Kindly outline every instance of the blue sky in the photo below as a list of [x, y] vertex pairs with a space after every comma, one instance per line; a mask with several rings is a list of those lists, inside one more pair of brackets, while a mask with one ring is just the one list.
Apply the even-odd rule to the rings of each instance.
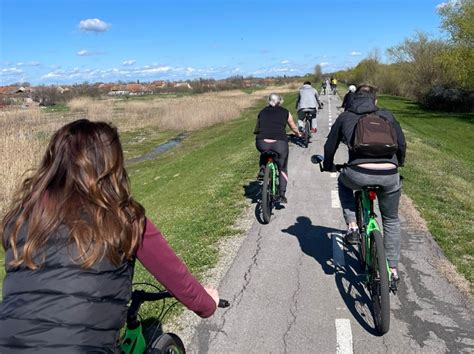
[[377, 48], [383, 56], [386, 48], [396, 45], [420, 29], [435, 37], [440, 37], [440, 19], [435, 8], [444, 0], [275, 0], [271, 1], [263, 0], [168, 0], [0, 0], [0, 86], [26, 80], [33, 84], [53, 84], [91, 82], [174, 80], [200, 78], [223, 78], [234, 75], [257, 76], [298, 75], [313, 71], [314, 65], [321, 64], [324, 73], [353, 66]]

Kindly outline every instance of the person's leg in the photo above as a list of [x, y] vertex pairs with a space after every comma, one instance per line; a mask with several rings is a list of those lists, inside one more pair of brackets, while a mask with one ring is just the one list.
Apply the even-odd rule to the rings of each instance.
[[259, 172], [257, 178], [263, 178], [265, 165], [266, 161], [264, 159], [262, 155], [262, 153], [266, 151], [271, 150], [271, 144], [266, 142], [262, 139], [257, 139], [256, 142], [256, 147], [259, 152], [260, 152], [259, 167], [260, 167]]
[[279, 153], [279, 157], [276, 161], [279, 169], [279, 183], [280, 195], [284, 197], [285, 196], [288, 179], [288, 161], [289, 151], [288, 142], [279, 140], [272, 144], [274, 144], [275, 151]]
[[317, 113], [316, 108], [313, 113], [313, 117], [311, 123], [312, 132], [314, 133], [317, 132]]
[[382, 220], [384, 239], [384, 247], [389, 267], [395, 269], [397, 268], [400, 256], [400, 224], [398, 212], [399, 208], [399, 202], [401, 194], [401, 186], [399, 180], [399, 174], [395, 174], [384, 178], [388, 181], [383, 185], [384, 190], [378, 193], [379, 205]]
[[300, 131], [304, 131], [304, 115], [305, 113], [303, 109], [302, 109], [297, 112], [298, 116], [298, 128]]

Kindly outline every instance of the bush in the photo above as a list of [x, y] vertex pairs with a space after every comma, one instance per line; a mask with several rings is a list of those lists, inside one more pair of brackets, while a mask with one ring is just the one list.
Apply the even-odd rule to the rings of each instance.
[[454, 88], [447, 88], [440, 86], [435, 86], [426, 94], [422, 101], [422, 104], [431, 109], [455, 112], [474, 112], [474, 91]]

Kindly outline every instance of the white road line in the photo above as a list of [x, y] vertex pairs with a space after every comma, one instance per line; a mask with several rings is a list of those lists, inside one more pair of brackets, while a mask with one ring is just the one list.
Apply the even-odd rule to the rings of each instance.
[[337, 338], [336, 349], [336, 354], [352, 354], [353, 352], [352, 331], [351, 333], [350, 319], [336, 319], [335, 321]]
[[334, 265], [336, 268], [340, 267], [345, 266], [344, 250], [344, 246], [343, 235], [339, 233], [332, 233], [332, 239], [333, 257]]
[[330, 175], [331, 178], [333, 178], [337, 177], [338, 173], [337, 175], [337, 172], [331, 172]]

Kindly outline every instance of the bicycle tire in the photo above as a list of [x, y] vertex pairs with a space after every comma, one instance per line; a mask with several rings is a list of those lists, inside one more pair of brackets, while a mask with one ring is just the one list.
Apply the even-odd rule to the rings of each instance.
[[308, 148], [310, 140], [311, 135], [310, 124], [309, 120], [307, 119], [305, 119], [305, 133], [304, 142], [305, 148]]
[[360, 237], [360, 241], [358, 245], [358, 249], [359, 261], [361, 266], [365, 271], [366, 263], [366, 243], [365, 226], [363, 220], [362, 191], [356, 191], [355, 193], [356, 209], [355, 207], [356, 215], [356, 220], [359, 230]]
[[388, 332], [390, 325], [390, 309], [389, 282], [386, 261], [382, 235], [378, 230], [371, 231], [371, 252], [372, 264], [370, 278], [370, 286], [369, 288], [373, 303], [375, 329], [381, 336]]
[[176, 334], [172, 333], [164, 333], [158, 337], [153, 343], [150, 351], [151, 353], [156, 352], [157, 349], [159, 353], [166, 354], [184, 354], [186, 353], [184, 345], [182, 341]]
[[265, 167], [265, 172], [262, 187], [262, 215], [264, 223], [267, 224], [270, 222], [272, 211], [272, 188], [273, 180], [272, 169], [269, 162]]

